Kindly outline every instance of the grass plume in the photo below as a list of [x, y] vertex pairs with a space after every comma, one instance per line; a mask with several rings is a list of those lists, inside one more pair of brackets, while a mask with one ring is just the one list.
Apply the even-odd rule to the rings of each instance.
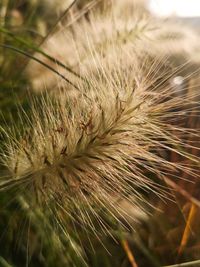
[[[82, 224], [96, 233], [90, 215], [96, 219], [103, 230], [109, 233], [109, 228], [107, 224], [98, 213], [99, 207], [120, 223], [120, 217], [128, 217], [127, 211], [120, 208], [119, 202], [124, 199], [142, 210], [147, 203], [141, 192], [153, 192], [159, 197], [167, 197], [166, 190], [154, 179], [150, 179], [147, 174], [151, 172], [151, 176], [163, 179], [164, 175], [178, 176], [179, 171], [184, 169], [190, 176], [195, 176], [194, 166], [199, 162], [198, 157], [187, 152], [187, 148], [193, 145], [186, 142], [188, 135], [197, 135], [195, 130], [187, 129], [177, 123], [185, 120], [188, 113], [196, 107], [195, 99], [197, 92], [185, 99], [175, 94], [174, 87], [165, 82], [167, 73], [162, 76], [159, 70], [163, 65], [156, 61], [145, 78], [142, 68], [137, 67], [137, 56], [130, 49], [128, 58], [134, 59], [131, 64], [121, 64], [119, 58], [105, 61], [96, 60], [96, 71], [85, 79], [90, 82], [79, 83], [79, 93], [73, 97], [64, 97], [65, 101], [43, 100], [39, 109], [37, 102], [34, 106], [32, 117], [28, 118], [29, 128], [25, 135], [18, 140], [9, 137], [7, 153], [3, 152], [5, 165], [10, 171], [9, 179], [1, 183], [1, 190], [15, 186], [25, 186], [26, 190], [35, 199], [35, 203], [47, 207], [55, 206], [58, 210], [62, 209], [74, 221], [72, 214], [77, 213]], [[172, 152], [180, 156], [181, 160], [174, 162], [168, 161], [166, 154]], [[183, 159], [191, 160], [191, 166], [185, 165]], [[120, 51], [122, 59], [127, 52]], [[161, 76], [157, 77], [156, 72]]]

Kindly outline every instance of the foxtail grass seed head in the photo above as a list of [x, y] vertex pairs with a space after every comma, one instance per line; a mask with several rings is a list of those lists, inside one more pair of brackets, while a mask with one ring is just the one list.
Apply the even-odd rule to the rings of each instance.
[[[80, 10], [76, 12], [77, 14], [73, 15], [70, 21], [66, 21], [59, 29], [49, 36], [40, 49], [47, 54], [45, 55], [42, 53], [36, 53], [35, 57], [47, 64], [71, 80], [78, 78], [65, 69], [65, 67], [60, 65], [59, 62], [78, 73], [80, 72], [80, 65], [85, 64], [86, 61], [91, 63], [91, 49], [105, 57], [112, 53], [113, 46], [120, 45], [128, 42], [133, 44], [140, 39], [144, 40], [144, 38], [148, 36], [149, 31], [152, 31], [152, 22], [146, 17], [141, 17], [138, 12], [131, 14], [126, 14], [126, 8], [124, 8], [122, 13], [120, 1], [117, 1], [107, 13], [103, 13], [95, 12], [95, 8], [91, 10], [89, 18], [84, 16], [79, 17]], [[32, 88], [35, 92], [41, 92], [47, 89], [54, 92], [57, 91], [59, 82], [56, 75], [44, 66], [40, 65], [35, 61], [31, 60], [26, 68], [26, 72], [31, 84]], [[46, 55], [51, 56], [53, 60], [50, 60]], [[134, 0], [134, 6], [137, 5]], [[131, 4], [128, 1], [127, 5]], [[76, 21], [77, 16], [79, 19]], [[120, 15], [119, 10], [121, 10]]]
[[[159, 60], [163, 56], [169, 59], [172, 65], [176, 67], [189, 62], [193, 68], [192, 71], [199, 66], [198, 50], [199, 36], [194, 30], [182, 23], [175, 22], [171, 20], [164, 21], [147, 16], [142, 17], [136, 12], [132, 14], [127, 13], [122, 9], [120, 15], [115, 12], [117, 7], [121, 4], [117, 3], [108, 14], [104, 14], [93, 12], [90, 13], [89, 19], [84, 17], [77, 21], [72, 19], [73, 23], [67, 22], [47, 39], [41, 48], [46, 54], [36, 53], [35, 57], [41, 60], [46, 64], [53, 68], [74, 83], [77, 84], [77, 76], [68, 70], [68, 68], [78, 75], [82, 75], [82, 72], [87, 72], [95, 65], [94, 54], [106, 59], [117, 56], [113, 55], [119, 47], [128, 50], [132, 47], [137, 51], [138, 55], [146, 57], [146, 54]], [[26, 72], [31, 84], [32, 88], [35, 92], [41, 92], [48, 90], [51, 92], [57, 92], [59, 87], [62, 86], [57, 75], [47, 68], [31, 60], [27, 67]], [[47, 55], [51, 56], [51, 60], [46, 56]]]
[[[87, 74], [83, 82], [79, 82], [79, 91], [75, 97], [65, 97], [65, 101], [53, 100], [49, 97], [43, 99], [41, 109], [37, 103], [33, 106], [32, 118], [28, 118], [29, 127], [24, 136], [17, 140], [8, 134], [7, 152], [3, 151], [4, 164], [9, 171], [8, 179], [1, 183], [1, 190], [12, 187], [25, 187], [25, 194], [31, 195], [31, 202], [53, 211], [55, 206], [54, 216], [59, 216], [60, 211], [64, 212], [72, 220], [78, 220], [85, 228], [97, 233], [91, 218], [98, 221], [100, 228], [109, 233], [109, 226], [100, 214], [106, 214], [125, 227], [124, 221], [129, 222], [130, 215], [121, 203], [125, 201], [143, 212], [147, 202], [143, 192], [149, 193], [154, 192], [160, 199], [169, 197], [166, 189], [155, 178], [164, 179], [165, 175], [178, 178], [179, 172], [183, 170], [191, 176], [195, 176], [195, 168], [199, 163], [199, 158], [187, 152], [187, 148], [195, 144], [186, 143], [188, 136], [197, 136], [197, 132], [184, 126], [184, 121], [197, 107], [196, 98], [199, 93], [194, 89], [191, 95], [176, 94], [174, 86], [165, 81], [167, 77], [171, 77], [171, 73], [160, 71], [163, 66], [160, 62], [150, 62], [149, 71], [145, 74], [141, 63], [133, 51], [128, 52], [121, 49], [120, 56], [107, 61], [95, 58], [96, 70]], [[168, 157], [168, 153], [174, 153], [180, 156], [180, 160], [172, 163]], [[185, 164], [184, 159], [188, 159], [192, 165]], [[133, 59], [124, 64], [124, 58]], [[148, 64], [148, 57], [145, 63]]]

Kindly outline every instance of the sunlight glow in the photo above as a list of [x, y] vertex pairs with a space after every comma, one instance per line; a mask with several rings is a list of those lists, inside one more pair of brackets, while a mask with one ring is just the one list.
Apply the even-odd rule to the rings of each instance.
[[174, 15], [172, 16], [187, 17], [193, 17], [200, 16], [200, 0], [150, 0], [150, 5], [149, 3], [150, 10], [154, 13], [159, 16], [169, 16]]

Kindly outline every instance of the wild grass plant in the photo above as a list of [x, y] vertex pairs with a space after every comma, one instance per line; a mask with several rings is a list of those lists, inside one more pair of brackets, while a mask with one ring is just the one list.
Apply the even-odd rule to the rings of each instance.
[[0, 105], [2, 114], [1, 125], [1, 177], [0, 190], [1, 218], [0, 222], [1, 236], [0, 265], [5, 266], [83, 266], [162, 266], [186, 262], [187, 266], [199, 266], [199, 231], [198, 227], [200, 203], [198, 199], [199, 188], [199, 86], [198, 35], [187, 27], [171, 21], [163, 21], [153, 17], [140, 2], [127, 1], [123, 4], [119, 1], [110, 2], [100, 1], [73, 1], [51, 2], [41, 1], [3, 1], [0, 7], [1, 15], [0, 39], [1, 57], [1, 98]]

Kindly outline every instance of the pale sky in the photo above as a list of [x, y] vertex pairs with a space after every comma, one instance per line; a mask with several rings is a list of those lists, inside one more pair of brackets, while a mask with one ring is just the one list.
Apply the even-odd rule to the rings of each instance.
[[150, 4], [149, 5], [152, 12], [160, 16], [167, 16], [174, 15], [182, 17], [193, 17], [200, 16], [200, 0], [149, 0]]

